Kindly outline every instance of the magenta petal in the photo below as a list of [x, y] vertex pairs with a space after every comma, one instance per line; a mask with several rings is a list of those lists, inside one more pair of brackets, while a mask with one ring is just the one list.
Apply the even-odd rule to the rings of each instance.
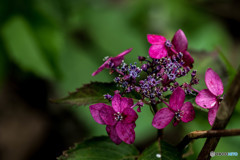
[[185, 102], [187, 103], [184, 103], [181, 109], [182, 115], [181, 121], [182, 120], [184, 122], [188, 122], [192, 121], [195, 117], [195, 112], [193, 107], [191, 103], [189, 102]]
[[183, 105], [185, 99], [185, 95], [184, 90], [180, 87], [179, 87], [175, 89], [170, 98], [169, 103], [169, 108], [170, 108], [175, 111], [181, 110], [181, 108]]
[[191, 69], [192, 67], [193, 62], [194, 64], [194, 59], [192, 57], [189, 52], [185, 51], [184, 53], [183, 51], [183, 59], [184, 63], [183, 66], [187, 67], [185, 66], [189, 66]]
[[148, 42], [151, 44], [163, 44], [164, 45], [166, 41], [166, 38], [162, 36], [159, 35], [149, 34], [148, 33], [147, 38]]
[[113, 62], [115, 67], [119, 66], [122, 62], [124, 60], [124, 56], [129, 53], [131, 52], [132, 48], [131, 48], [127, 50], [126, 50], [115, 57], [112, 58], [112, 62]]
[[174, 112], [173, 112], [168, 108], [163, 108], [159, 110], [155, 115], [152, 122], [153, 127], [157, 128], [158, 129], [162, 129], [164, 128], [170, 123], [174, 116], [175, 115]]
[[134, 129], [135, 127], [135, 123], [129, 123], [131, 124], [123, 123], [120, 121], [119, 121], [116, 126], [116, 130], [117, 134], [121, 140], [128, 144], [130, 144], [134, 143], [135, 137], [135, 133]]
[[208, 116], [208, 120], [210, 125], [212, 126], [215, 120], [219, 106], [218, 102], [213, 108], [209, 109]]
[[119, 145], [122, 141], [117, 134], [116, 129], [116, 125], [112, 126], [107, 125], [106, 128], [106, 130], [110, 138], [114, 143], [118, 145], [118, 143]]
[[112, 107], [110, 106], [105, 105], [105, 106], [102, 107], [99, 113], [100, 113], [100, 116], [105, 123], [107, 125], [111, 125], [111, 126], [115, 125], [117, 121], [115, 120], [114, 113], [115, 113]]
[[220, 78], [216, 72], [215, 72], [210, 68], [208, 69], [207, 70], [205, 76], [205, 81], [206, 85], [210, 91], [212, 93], [216, 96], [222, 95], [223, 93], [223, 84]]
[[119, 94], [115, 94], [112, 100], [112, 104], [113, 108], [116, 112], [118, 112], [122, 113], [124, 109], [129, 107], [130, 108], [133, 104], [133, 100], [131, 98], [121, 97], [121, 95]]
[[90, 108], [90, 112], [93, 118], [97, 123], [101, 124], [105, 124], [105, 123], [100, 116], [100, 114], [99, 113], [103, 106], [107, 105], [103, 103], [99, 103], [97, 104], [92, 105], [88, 108]]
[[100, 72], [105, 68], [109, 68], [108, 64], [109, 62], [112, 58], [110, 58], [102, 64], [93, 74], [92, 72], [92, 76], [94, 76], [98, 74]]
[[217, 102], [216, 96], [211, 93], [208, 89], [204, 89], [200, 91], [196, 97], [195, 101], [197, 105], [202, 106], [200, 107], [205, 108], [209, 109], [214, 107]]
[[123, 123], [132, 123], [136, 121], [138, 117], [137, 113], [131, 108], [126, 108], [123, 110], [123, 114], [122, 114], [124, 118]]
[[132, 106], [133, 106], [133, 99], [131, 98], [121, 97], [121, 112], [125, 111], [124, 110], [124, 109], [129, 108]]
[[187, 50], [188, 46], [188, 42], [186, 37], [184, 33], [180, 28], [175, 34], [172, 40], [172, 43], [177, 51], [178, 52], [183, 52]]
[[124, 56], [132, 51], [132, 48], [131, 48], [129, 49], [128, 49], [124, 51], [117, 56], [115, 57], [123, 57]]
[[149, 53], [150, 57], [156, 59], [160, 59], [167, 56], [168, 55], [167, 50], [164, 44], [162, 45], [152, 45], [149, 49]]
[[121, 114], [121, 98], [120, 94], [115, 94], [113, 97], [112, 102], [112, 106], [115, 112], [120, 112]]

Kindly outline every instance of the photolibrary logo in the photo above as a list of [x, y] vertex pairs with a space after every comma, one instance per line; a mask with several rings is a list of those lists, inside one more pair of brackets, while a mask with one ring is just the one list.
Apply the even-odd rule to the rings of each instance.
[[217, 152], [211, 151], [210, 154], [211, 157], [218, 156], [238, 156], [238, 152]]

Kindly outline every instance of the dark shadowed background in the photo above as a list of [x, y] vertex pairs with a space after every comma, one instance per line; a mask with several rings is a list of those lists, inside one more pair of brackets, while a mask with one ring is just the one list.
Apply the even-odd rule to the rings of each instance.
[[[149, 45], [146, 38], [147, 33], [162, 35], [170, 39], [178, 29], [182, 29], [188, 38], [190, 51], [195, 60], [194, 68], [198, 70], [200, 81], [197, 89], [206, 88], [204, 81], [204, 75], [207, 68], [211, 67], [219, 74], [223, 81], [226, 91], [239, 64], [240, 56], [240, 2], [236, 0], [171, 0], [167, 1], [147, 0], [122, 0], [1, 0], [0, 5], [0, 160], [26, 160], [30, 159], [41, 160], [55, 159], [67, 148], [87, 137], [102, 135], [106, 135], [105, 126], [99, 125], [92, 119], [88, 107], [66, 106], [49, 103], [49, 99], [67, 96], [68, 92], [74, 90], [91, 81], [112, 81], [113, 77], [106, 70], [94, 77], [90, 75], [101, 65], [103, 57], [116, 55], [129, 48], [133, 48], [132, 52], [126, 56], [126, 62], [136, 62], [139, 55], [148, 55]], [[169, 125], [166, 129], [164, 138], [172, 144], [178, 143], [184, 135], [191, 131], [198, 130], [206, 130], [210, 129], [207, 118], [207, 113], [198, 111], [195, 120], [186, 124], [181, 124], [176, 127]], [[156, 136], [156, 129], [151, 126], [153, 116], [148, 107], [144, 107], [137, 120], [136, 135], [136, 144], [140, 149], [146, 147]], [[221, 139], [216, 151], [221, 152], [240, 152], [240, 137], [229, 137]], [[240, 103], [239, 103], [227, 128], [239, 128]], [[187, 159], [195, 159], [204, 143], [204, 139], [194, 141], [192, 148], [192, 155]]]

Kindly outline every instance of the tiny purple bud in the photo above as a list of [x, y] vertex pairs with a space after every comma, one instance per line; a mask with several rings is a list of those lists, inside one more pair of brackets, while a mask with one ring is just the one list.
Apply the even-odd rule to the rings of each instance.
[[165, 43], [165, 46], [169, 48], [173, 47], [172, 46], [171, 42], [169, 41], [171, 40], [167, 40]]
[[127, 80], [131, 77], [129, 75], [125, 75], [123, 78], [123, 80]]
[[176, 82], [175, 81], [174, 86], [178, 87], [176, 86], [179, 86], [179, 84], [180, 83]]
[[141, 68], [143, 71], [147, 71], [148, 67], [148, 65], [147, 64], [143, 64], [141, 67]]
[[137, 104], [139, 107], [142, 107], [144, 104], [142, 100], [139, 100]]
[[195, 77], [196, 76], [196, 72], [198, 71], [194, 70], [193, 70], [191, 74], [192, 77]]
[[104, 99], [106, 99], [110, 101], [112, 100], [112, 96], [110, 94], [106, 94], [102, 96], [104, 96]]
[[137, 110], [137, 112], [141, 112], [141, 107], [138, 107]]
[[161, 66], [159, 64], [156, 68], [156, 70], [160, 71], [161, 70]]
[[115, 90], [114, 93], [114, 95], [119, 94], [120, 94], [120, 91], [119, 90]]
[[135, 87], [135, 91], [139, 93], [141, 89], [140, 87], [136, 86]]
[[138, 56], [138, 60], [141, 61], [147, 60], [146, 59], [146, 58], [142, 56]]
[[169, 89], [167, 87], [163, 87], [163, 92], [165, 92]]

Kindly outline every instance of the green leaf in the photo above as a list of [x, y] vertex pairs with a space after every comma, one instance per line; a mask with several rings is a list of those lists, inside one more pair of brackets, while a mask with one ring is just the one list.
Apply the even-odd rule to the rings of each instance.
[[140, 156], [138, 160], [160, 160], [159, 155], [161, 158], [161, 160], [180, 160], [182, 159], [181, 156], [182, 155], [180, 151], [178, 149], [163, 141], [161, 141], [161, 149], [159, 143], [158, 141], [157, 141], [143, 151], [143, 152]]
[[69, 149], [69, 150], [63, 152], [63, 155], [58, 158], [58, 160], [109, 160], [135, 160], [139, 153], [137, 149], [136, 149], [134, 145], [130, 145], [125, 143], [122, 143], [119, 145], [114, 144], [107, 136], [100, 136], [102, 137], [97, 137], [83, 141], [82, 143], [77, 144], [76, 143], [74, 147]]
[[[116, 87], [116, 83], [110, 82], [112, 83], [94, 82], [89, 83], [91, 84], [86, 84], [82, 87], [78, 89], [74, 92], [69, 93], [69, 96], [66, 97], [61, 99], [53, 100], [51, 102], [58, 103], [68, 104], [80, 106], [92, 104], [97, 103], [106, 103], [109, 101], [105, 99], [104, 99], [103, 95], [109, 93], [107, 94], [114, 95], [114, 90], [118, 90], [120, 89]], [[140, 95], [136, 93], [132, 92], [134, 93], [128, 94], [125, 97], [140, 99]]]
[[68, 93], [70, 94], [66, 97], [61, 99], [55, 100], [53, 100], [53, 102], [58, 103], [68, 104], [75, 105], [79, 106], [92, 104], [95, 103], [101, 103], [108, 102], [108, 100], [104, 99], [103, 95], [109, 93], [107, 94], [113, 95], [115, 90], [117, 90], [116, 84], [114, 83], [93, 82], [90, 83], [90, 84], [86, 84], [82, 87], [78, 89], [77, 88], [75, 92]]
[[11, 59], [24, 70], [30, 72], [32, 72], [41, 77], [47, 78], [49, 79], [53, 79], [55, 75], [46, 58], [44, 54], [40, 49], [38, 45], [37, 41], [30, 26], [24, 18], [20, 16], [16, 16], [16, 17], [11, 18], [3, 27], [1, 31], [4, 43]]
[[225, 90], [229, 90], [228, 89], [230, 86], [232, 82], [232, 81], [234, 78], [236, 74], [236, 70], [229, 61], [225, 55], [222, 51], [223, 50], [218, 49], [217, 50], [219, 54], [219, 56], [221, 60], [225, 66], [227, 70], [229, 77], [229, 78], [227, 86]]

